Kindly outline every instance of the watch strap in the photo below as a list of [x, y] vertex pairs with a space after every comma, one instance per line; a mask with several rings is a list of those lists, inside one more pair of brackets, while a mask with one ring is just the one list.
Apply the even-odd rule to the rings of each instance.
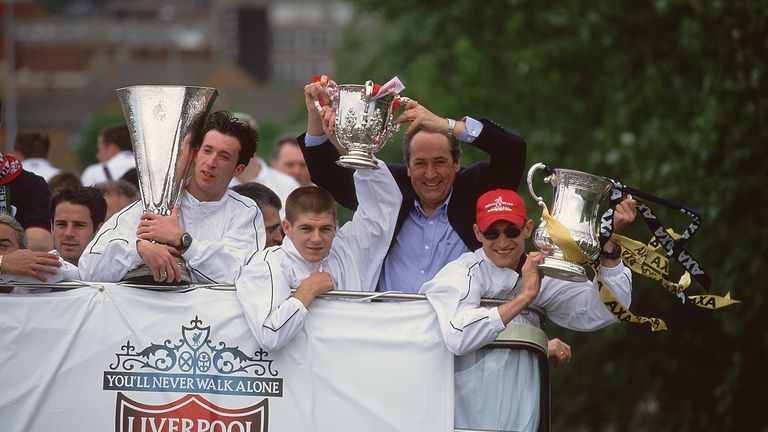
[[619, 259], [621, 255], [621, 247], [619, 244], [615, 244], [614, 248], [610, 251], [601, 250], [601, 255], [603, 258], [612, 259]]
[[446, 136], [450, 138], [454, 138], [454, 134], [456, 123], [455, 119], [447, 118], [448, 124], [448, 128], [446, 134]]

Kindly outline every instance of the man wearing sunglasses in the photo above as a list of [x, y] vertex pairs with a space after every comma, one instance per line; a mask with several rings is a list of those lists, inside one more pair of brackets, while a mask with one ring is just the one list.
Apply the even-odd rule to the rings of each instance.
[[[595, 282], [568, 282], [540, 275], [538, 267], [547, 255], [540, 252], [525, 253], [525, 240], [533, 233], [534, 223], [528, 218], [523, 201], [515, 191], [499, 189], [484, 193], [477, 201], [474, 232], [482, 247], [474, 252], [466, 253], [446, 266], [421, 289], [435, 309], [447, 347], [457, 356], [457, 371], [478, 367], [483, 368], [485, 362], [501, 361], [505, 367], [490, 367], [485, 371], [516, 370], [517, 374], [506, 374], [495, 381], [517, 405], [497, 411], [481, 404], [482, 398], [463, 390], [478, 387], [462, 384], [462, 374], [456, 374], [456, 427], [480, 427], [495, 429], [502, 425], [505, 430], [535, 430], [539, 411], [524, 401], [538, 401], [538, 395], [515, 395], [513, 389], [539, 389], [538, 385], [521, 385], [518, 379], [538, 380], [538, 365], [534, 354], [523, 350], [510, 351], [503, 360], [496, 358], [492, 351], [478, 350], [494, 340], [511, 321], [541, 327], [546, 316], [560, 326], [579, 331], [596, 330], [617, 322], [601, 302]], [[620, 260], [617, 246], [610, 240], [603, 248], [599, 270], [607, 287], [622, 304], [629, 306], [631, 299], [631, 272]], [[614, 226], [616, 233], [633, 221], [636, 213], [634, 199], [625, 199], [615, 209]], [[509, 300], [498, 307], [488, 308], [480, 306], [480, 298]], [[487, 424], [488, 419], [499, 421], [495, 424]]]

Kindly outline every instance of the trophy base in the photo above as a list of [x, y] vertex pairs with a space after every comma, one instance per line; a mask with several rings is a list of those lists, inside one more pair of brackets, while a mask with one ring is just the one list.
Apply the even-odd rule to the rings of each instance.
[[350, 150], [349, 154], [340, 157], [336, 163], [341, 166], [353, 169], [379, 169], [378, 162], [372, 158], [372, 155], [362, 151], [356, 150]]
[[557, 279], [573, 282], [584, 282], [588, 280], [584, 267], [578, 264], [555, 257], [550, 256], [545, 258], [543, 263], [539, 265], [539, 268], [544, 275]]
[[121, 281], [133, 284], [142, 285], [164, 286], [171, 287], [176, 287], [182, 285], [188, 285], [192, 283], [192, 278], [184, 260], [178, 257], [174, 257], [179, 266], [181, 275], [181, 282], [158, 282], [154, 279], [154, 275], [148, 266], [143, 264], [127, 273]]

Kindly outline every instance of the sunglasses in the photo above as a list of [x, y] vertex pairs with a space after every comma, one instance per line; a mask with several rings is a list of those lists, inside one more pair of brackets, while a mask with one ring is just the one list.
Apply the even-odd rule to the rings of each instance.
[[[509, 239], [513, 239], [519, 237], [522, 231], [521, 228], [514, 226], [507, 226], [503, 231], [504, 236]], [[497, 229], [489, 229], [481, 233], [483, 237], [488, 240], [493, 240], [497, 239], [500, 235], [501, 231]]]

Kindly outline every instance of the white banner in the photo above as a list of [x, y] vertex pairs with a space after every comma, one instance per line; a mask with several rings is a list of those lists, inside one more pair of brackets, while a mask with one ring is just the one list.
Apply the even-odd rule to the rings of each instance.
[[453, 356], [445, 349], [432, 308], [426, 301], [373, 303], [319, 299], [312, 305], [304, 331], [282, 351], [268, 353], [260, 350], [248, 329], [234, 291], [199, 289], [185, 293], [155, 292], [107, 284], [47, 294], [0, 294], [0, 428], [4, 431], [228, 432], [293, 431], [453, 431]]

